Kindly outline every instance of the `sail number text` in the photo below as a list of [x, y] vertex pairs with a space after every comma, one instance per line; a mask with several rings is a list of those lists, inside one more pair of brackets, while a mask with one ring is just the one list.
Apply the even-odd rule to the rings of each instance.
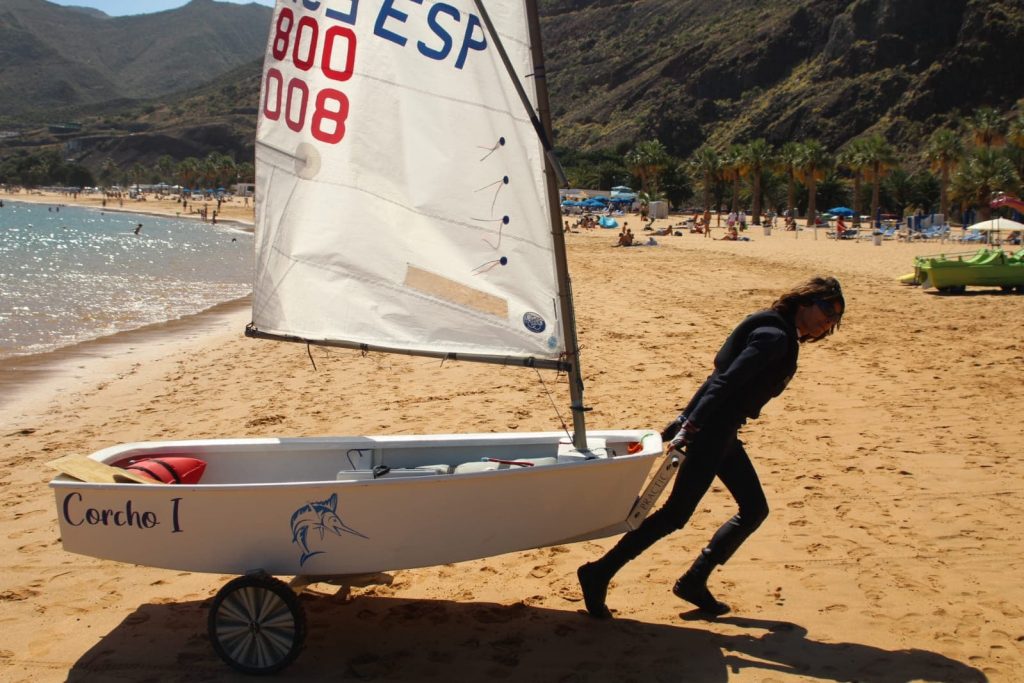
[[[313, 88], [301, 75], [320, 73], [335, 84], [341, 84], [352, 78], [358, 37], [350, 25], [355, 25], [360, 0], [347, 1], [348, 9], [344, 12], [318, 0], [300, 0], [306, 12], [325, 13], [323, 19], [304, 13], [298, 18], [292, 8], [282, 7], [273, 29], [269, 57], [278, 62], [289, 62], [301, 73], [288, 79], [275, 65], [266, 70], [263, 92], [262, 113], [266, 119], [284, 122], [290, 130], [299, 133], [309, 127], [310, 134], [321, 143], [336, 144], [344, 138], [346, 121], [349, 114], [349, 100], [345, 93], [334, 87]], [[444, 2], [435, 2], [422, 9], [424, 14], [411, 21], [408, 11], [423, 5], [423, 0], [382, 0], [373, 25], [373, 36], [406, 48], [409, 32], [417, 33], [414, 23], [428, 35], [414, 42], [416, 53], [439, 63], [454, 57], [454, 68], [463, 69], [471, 53], [486, 50], [487, 41], [479, 18]]]
[[[309, 121], [311, 133], [316, 140], [335, 145], [344, 137], [349, 108], [348, 97], [336, 88], [322, 88], [312, 96], [305, 80], [296, 76], [285, 82], [282, 72], [274, 66], [265, 73], [263, 113], [266, 118], [275, 121], [283, 117], [288, 128], [296, 132], [303, 131]], [[340, 83], [348, 80], [352, 74], [356, 45], [356, 34], [348, 27], [333, 24], [321, 35], [320, 26], [314, 17], [304, 16], [297, 21], [291, 9], [285, 7], [278, 16], [271, 46], [271, 56], [278, 61], [289, 59], [301, 72], [308, 72], [318, 67], [327, 78]], [[311, 98], [313, 102], [311, 115], [309, 110]]]

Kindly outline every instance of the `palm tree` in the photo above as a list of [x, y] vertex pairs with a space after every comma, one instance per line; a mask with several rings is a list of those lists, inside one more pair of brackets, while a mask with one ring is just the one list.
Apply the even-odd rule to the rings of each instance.
[[1014, 120], [1010, 122], [1007, 137], [1007, 142], [1013, 147], [1013, 158], [1016, 163], [1018, 174], [1024, 182], [1024, 113], [1017, 116]]
[[784, 144], [776, 157], [776, 168], [787, 176], [787, 199], [786, 210], [791, 211], [794, 218], [796, 213], [795, 202], [795, 193], [797, 170], [800, 164], [800, 159], [802, 152], [802, 148], [800, 143], [791, 141]]
[[974, 140], [978, 145], [989, 148], [1001, 146], [1005, 140], [1005, 132], [1004, 121], [998, 112], [991, 108], [983, 107], [978, 109], [975, 115], [966, 121]]
[[871, 215], [872, 220], [876, 220], [879, 210], [880, 186], [882, 178], [897, 166], [897, 162], [894, 148], [880, 135], [876, 134], [864, 139], [862, 151], [864, 161], [866, 165], [866, 178], [872, 182]]
[[177, 175], [179, 183], [182, 187], [183, 191], [192, 187], [200, 177], [201, 174], [200, 163], [198, 159], [194, 157], [188, 157], [177, 164]]
[[775, 152], [774, 148], [763, 139], [756, 139], [742, 148], [741, 157], [741, 162], [744, 175], [749, 175], [752, 180], [753, 203], [752, 208], [753, 217], [752, 221], [753, 225], [760, 225], [760, 219], [762, 207], [762, 181], [764, 173], [770, 166], [774, 158]]
[[837, 163], [849, 172], [853, 180], [853, 187], [852, 208], [854, 213], [852, 226], [858, 228], [860, 224], [861, 204], [861, 182], [868, 168], [864, 150], [864, 139], [854, 139], [846, 144], [839, 152], [837, 156]]
[[816, 183], [823, 178], [833, 163], [832, 157], [822, 143], [816, 140], [809, 140], [802, 143], [799, 158], [799, 162], [796, 168], [797, 176], [806, 186], [808, 190], [808, 200], [807, 215], [808, 227], [815, 227], [817, 219], [816, 198]]
[[239, 164], [239, 182], [256, 182], [256, 166], [251, 162], [246, 161]]
[[951, 194], [965, 205], [979, 207], [981, 220], [987, 220], [991, 214], [990, 200], [999, 192], [1014, 193], [1020, 188], [1020, 181], [1011, 161], [997, 150], [987, 147], [980, 147], [964, 160], [952, 177]]
[[255, 170], [253, 162], [243, 162], [238, 165], [238, 174], [239, 182], [248, 183], [254, 182], [255, 178]]
[[744, 174], [743, 155], [743, 147], [739, 145], [733, 144], [722, 157], [722, 161], [721, 174], [723, 179], [731, 182], [732, 188], [732, 195], [731, 212], [738, 212], [739, 190], [739, 181]]
[[648, 192], [650, 187], [651, 194], [656, 194], [659, 177], [670, 161], [669, 156], [663, 144], [655, 139], [641, 142], [632, 150], [626, 154], [624, 159], [627, 169], [633, 174], [640, 179], [642, 192]]
[[722, 169], [722, 160], [713, 148], [706, 146], [702, 146], [691, 157], [690, 164], [695, 174], [701, 178], [702, 193], [702, 208], [706, 211], [711, 210], [711, 194]]
[[930, 137], [925, 150], [925, 158], [930, 163], [932, 170], [939, 173], [940, 185], [940, 211], [944, 216], [949, 217], [949, 192], [950, 176], [960, 162], [964, 154], [964, 148], [960, 137], [952, 130], [945, 128], [939, 128]]
[[103, 162], [100, 168], [99, 173], [100, 178], [104, 185], [108, 187], [112, 184], [117, 184], [120, 176], [120, 169], [111, 157], [107, 157]]
[[154, 169], [160, 180], [160, 182], [166, 182], [174, 178], [174, 171], [175, 163], [173, 159], [170, 155], [165, 154], [159, 157], [154, 165]]
[[146, 174], [146, 168], [140, 163], [135, 163], [131, 168], [129, 172], [133, 185], [140, 185], [145, 180]]

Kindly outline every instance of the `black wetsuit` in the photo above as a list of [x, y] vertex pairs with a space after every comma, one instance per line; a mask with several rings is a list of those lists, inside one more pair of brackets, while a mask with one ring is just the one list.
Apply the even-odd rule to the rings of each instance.
[[605, 558], [612, 567], [624, 565], [662, 537], [684, 526], [717, 475], [739, 505], [739, 513], [718, 529], [702, 555], [713, 564], [724, 564], [742, 543], [767, 518], [768, 506], [759, 479], [736, 433], [746, 420], [756, 418], [765, 404], [783, 391], [796, 370], [799, 347], [799, 338], [794, 322], [773, 311], [762, 311], [749, 316], [734, 329], [714, 359], [715, 370], [697, 391], [681, 415], [699, 428], [689, 441], [671, 493], [664, 506], [647, 518], [637, 529], [625, 534]]

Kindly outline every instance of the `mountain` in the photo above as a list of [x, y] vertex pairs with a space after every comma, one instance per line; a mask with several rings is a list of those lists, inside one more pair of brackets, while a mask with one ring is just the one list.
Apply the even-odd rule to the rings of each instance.
[[52, 116], [110, 102], [158, 98], [205, 84], [233, 69], [261, 58], [265, 47], [272, 9], [258, 4], [239, 5], [208, 0], [195, 0], [176, 10], [116, 18], [85, 8], [65, 7], [41, 0], [4, 0], [0, 7], [0, 119], [12, 120], [45, 112]]
[[[817, 137], [832, 151], [851, 138], [876, 131], [915, 158], [930, 132], [986, 105], [1007, 113], [1024, 98], [1024, 70], [1018, 49], [1024, 44], [1024, 5], [1018, 0], [570, 0], [539, 0], [557, 146], [581, 151], [608, 150], [620, 155], [638, 141], [658, 137], [672, 154], [684, 158], [705, 142], [720, 148], [762, 137], [774, 144]], [[252, 158], [261, 61], [271, 16], [271, 8], [196, 0], [181, 9], [121, 19], [37, 0], [4, 0], [0, 8], [0, 126], [19, 133], [6, 142], [0, 133], [0, 157], [6, 146], [52, 145], [66, 141], [68, 152], [93, 169], [109, 157], [122, 166], [153, 163], [162, 153], [179, 159], [223, 150], [241, 161]], [[53, 131], [41, 123], [80, 121], [82, 130]]]
[[1024, 4], [1016, 0], [791, 0], [542, 0], [549, 78], [560, 147], [614, 147], [657, 136], [672, 153], [684, 157], [705, 141], [718, 146], [762, 137], [777, 145], [793, 139], [818, 138], [831, 149], [866, 131], [881, 133], [900, 146], [912, 146], [936, 127], [985, 104], [1006, 111], [1024, 96], [1024, 69], [1019, 54], [1024, 42]]

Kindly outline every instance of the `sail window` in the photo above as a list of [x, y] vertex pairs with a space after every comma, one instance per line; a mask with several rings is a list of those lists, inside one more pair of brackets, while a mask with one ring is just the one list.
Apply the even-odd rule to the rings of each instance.
[[502, 318], [508, 318], [508, 304], [506, 300], [468, 286], [440, 275], [430, 272], [408, 264], [405, 281], [405, 285], [440, 299]]

